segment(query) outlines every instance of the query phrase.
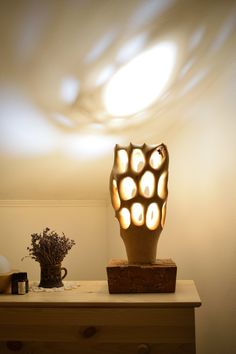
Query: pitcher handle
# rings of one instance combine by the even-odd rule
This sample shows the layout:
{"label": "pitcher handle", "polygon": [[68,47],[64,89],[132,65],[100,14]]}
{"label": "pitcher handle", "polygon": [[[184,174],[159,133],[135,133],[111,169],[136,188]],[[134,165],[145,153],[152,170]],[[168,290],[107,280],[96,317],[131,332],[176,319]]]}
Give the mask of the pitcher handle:
{"label": "pitcher handle", "polygon": [[62,281],[67,275],[67,269],[65,267],[61,267],[61,271],[64,271],[64,273],[61,277]]}

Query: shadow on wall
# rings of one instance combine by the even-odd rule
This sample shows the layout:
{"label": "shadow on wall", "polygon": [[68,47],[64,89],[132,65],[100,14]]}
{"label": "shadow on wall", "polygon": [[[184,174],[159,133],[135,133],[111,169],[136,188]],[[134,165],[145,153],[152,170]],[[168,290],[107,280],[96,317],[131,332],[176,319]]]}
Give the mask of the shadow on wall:
{"label": "shadow on wall", "polygon": [[170,114],[173,106],[179,108],[179,102],[184,100],[184,105],[200,92],[204,92],[210,84],[214,82],[216,72],[229,62],[232,53],[236,26],[235,19],[236,10],[234,2],[208,1],[203,2],[189,1],[134,1],[111,3],[106,0],[102,0],[99,7],[95,6],[95,1],[60,5],[56,1],[39,3],[24,1],[19,5],[4,4],[2,11],[2,27],[7,35],[2,39],[6,48],[1,57],[1,67],[2,77],[0,109],[1,143],[0,148],[3,154],[23,158],[61,154],[64,159],[90,157],[94,160],[109,153],[115,142],[128,142],[131,128],[133,139],[144,140],[143,134],[148,138],[150,130],[157,126],[161,133],[168,127],[170,120],[177,119]]}

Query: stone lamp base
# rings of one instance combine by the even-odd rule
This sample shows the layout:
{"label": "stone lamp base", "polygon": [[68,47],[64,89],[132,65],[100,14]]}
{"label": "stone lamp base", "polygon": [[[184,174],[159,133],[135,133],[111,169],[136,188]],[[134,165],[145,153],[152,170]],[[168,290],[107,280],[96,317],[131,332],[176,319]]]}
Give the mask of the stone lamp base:
{"label": "stone lamp base", "polygon": [[128,264],[128,260],[112,259],[106,268],[107,272],[109,293],[113,294],[118,293],[171,293],[175,292],[177,268],[176,264],[170,259],[156,260],[156,262],[152,264]]}

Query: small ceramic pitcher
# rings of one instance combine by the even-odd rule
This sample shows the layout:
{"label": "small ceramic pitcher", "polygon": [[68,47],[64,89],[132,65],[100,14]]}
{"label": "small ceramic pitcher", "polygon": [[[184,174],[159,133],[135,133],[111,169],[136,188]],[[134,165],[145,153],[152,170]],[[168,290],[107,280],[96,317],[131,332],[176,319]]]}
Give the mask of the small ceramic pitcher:
{"label": "small ceramic pitcher", "polygon": [[[52,288],[56,287],[56,288],[64,286],[62,280],[66,277],[67,273],[67,269],[63,267],[61,267],[61,263],[57,264],[40,264],[40,282],[39,287],[48,288]],[[64,272],[64,274],[61,273]]]}

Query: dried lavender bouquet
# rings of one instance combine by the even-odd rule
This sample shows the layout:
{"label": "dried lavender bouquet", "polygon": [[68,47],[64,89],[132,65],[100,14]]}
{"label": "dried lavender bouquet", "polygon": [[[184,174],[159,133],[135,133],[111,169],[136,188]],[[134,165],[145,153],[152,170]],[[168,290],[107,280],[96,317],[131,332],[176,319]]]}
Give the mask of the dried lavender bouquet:
{"label": "dried lavender bouquet", "polygon": [[60,264],[70,249],[75,245],[75,241],[70,239],[66,237],[64,233],[62,233],[62,236],[58,235],[55,231],[51,231],[47,226],[42,233],[35,233],[31,234],[31,246],[27,248],[30,257],[35,260],[41,264],[46,264],[51,265]]}

